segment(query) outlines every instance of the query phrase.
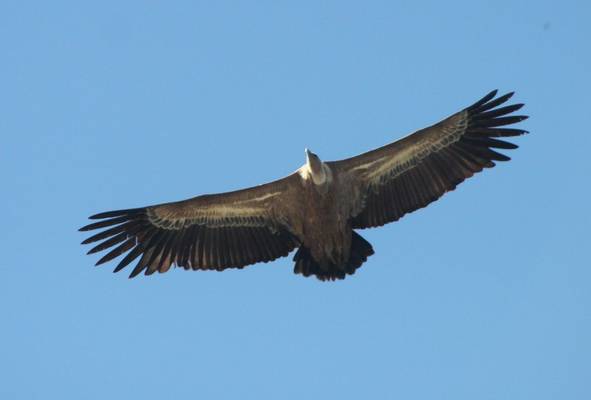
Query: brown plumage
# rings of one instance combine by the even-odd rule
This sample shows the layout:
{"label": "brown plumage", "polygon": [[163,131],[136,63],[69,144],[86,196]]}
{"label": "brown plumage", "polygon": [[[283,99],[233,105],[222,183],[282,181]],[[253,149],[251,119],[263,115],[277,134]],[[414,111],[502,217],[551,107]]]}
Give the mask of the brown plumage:
{"label": "brown plumage", "polygon": [[139,258],[129,277],[168,271],[172,265],[195,270],[223,270],[227,268],[237,268],[286,256],[297,247],[294,272],[307,276],[313,275],[322,280],[342,279],[360,267],[373,252],[372,246],[353,230],[379,226],[398,220],[405,214],[426,206],[474,174],[510,158],[492,149],[514,150],[517,146],[502,139],[528,133],[524,130],[504,127],[525,120],[526,116],[512,114],[524,104],[501,106],[512,97],[513,92],[496,98],[497,91],[493,91],[471,106],[430,127],[418,131],[398,141],[349,159],[325,163],[306,149],[307,163],[288,177],[263,185],[227,193],[199,196],[188,200],[145,207],[99,213],[89,218],[98,221],[82,227],[81,231],[104,229],[81,244],[100,242],[87,253],[109,250],[96,264],[101,264],[125,254],[116,267],[115,273]]}

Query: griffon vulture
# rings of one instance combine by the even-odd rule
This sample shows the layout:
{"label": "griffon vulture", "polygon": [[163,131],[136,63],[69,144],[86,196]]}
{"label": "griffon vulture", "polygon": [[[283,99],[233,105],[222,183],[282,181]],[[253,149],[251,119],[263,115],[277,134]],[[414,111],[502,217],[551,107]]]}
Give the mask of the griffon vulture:
{"label": "griffon vulture", "polygon": [[481,170],[495,166],[495,161],[506,161],[510,158],[492,149],[514,150],[518,146],[501,139],[526,134],[526,130],[505,127],[528,118],[522,115],[511,115],[524,104],[504,105],[514,93],[497,97],[496,89],[472,105],[431,126],[385,146],[345,160],[324,162],[315,154],[306,149],[306,163],[291,175],[263,185],[227,193],[203,195],[186,200],[144,207],[105,212],[89,217],[98,221],[85,226],[80,231],[105,229],[81,242],[85,244],[101,241],[87,253],[112,249],[96,263],[101,264],[127,253],[113,271],[118,272],[140,257],[129,277],[142,273],[167,272],[173,265],[188,270],[223,270],[229,268],[240,268],[259,262],[268,262],[287,255],[296,248],[294,272],[307,277],[313,275],[322,281],[342,279],[356,271],[375,250],[355,230],[381,226],[397,220],[408,213],[426,206]]}

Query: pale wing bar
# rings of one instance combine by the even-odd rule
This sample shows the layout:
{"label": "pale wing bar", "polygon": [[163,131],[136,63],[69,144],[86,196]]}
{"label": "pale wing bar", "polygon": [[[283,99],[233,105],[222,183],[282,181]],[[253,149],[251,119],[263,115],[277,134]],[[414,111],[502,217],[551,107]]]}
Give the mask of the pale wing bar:
{"label": "pale wing bar", "polygon": [[[83,241],[82,245],[102,241],[90,250],[88,254],[110,249],[95,265],[103,264],[127,252],[113,272],[119,271],[141,256],[131,273],[130,278],[144,271],[147,276],[157,272],[166,272],[174,265],[193,270],[206,269],[222,270],[228,268],[239,268],[259,262],[266,262],[288,255],[298,244],[297,239],[283,226],[268,215],[252,207],[243,215],[236,211],[230,212],[231,206],[227,205],[225,215],[221,206],[198,207],[190,204],[198,199],[150,207],[114,211],[93,215],[90,219],[102,220],[82,227],[79,231],[87,231],[107,228]],[[202,196],[202,200],[216,197],[212,196]],[[265,204],[264,211],[270,206]]]}
{"label": "pale wing bar", "polygon": [[354,216],[352,223],[354,228],[363,228],[374,227],[398,220],[405,214],[426,206],[439,198],[445,193],[454,189],[460,183],[485,168],[495,167],[495,161],[508,161],[510,158],[492,149],[514,149],[519,146],[503,140],[495,139],[522,135],[528,132],[524,130],[504,127],[525,120],[527,116],[510,114],[520,109],[524,104],[515,104],[497,108],[512,97],[512,92],[496,98],[496,89],[464,110],[433,126],[420,131],[392,144],[365,155],[369,160],[357,167],[363,169],[368,189],[361,212]]}

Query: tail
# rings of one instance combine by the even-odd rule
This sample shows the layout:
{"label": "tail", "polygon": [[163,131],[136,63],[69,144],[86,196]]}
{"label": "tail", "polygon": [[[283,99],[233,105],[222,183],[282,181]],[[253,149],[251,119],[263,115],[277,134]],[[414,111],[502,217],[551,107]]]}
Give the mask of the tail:
{"label": "tail", "polygon": [[339,279],[343,279],[348,275],[352,275],[374,252],[370,243],[353,230],[351,244],[350,257],[346,264],[340,265],[330,265],[322,266],[313,259],[306,247],[301,246],[296,253],[293,259],[295,262],[294,273],[301,274],[306,277],[314,275],[321,281],[333,281]]}

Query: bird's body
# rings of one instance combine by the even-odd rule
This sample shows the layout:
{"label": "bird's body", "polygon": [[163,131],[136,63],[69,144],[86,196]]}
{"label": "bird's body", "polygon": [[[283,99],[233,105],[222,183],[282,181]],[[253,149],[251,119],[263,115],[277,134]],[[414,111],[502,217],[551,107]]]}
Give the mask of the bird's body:
{"label": "bird's body", "polygon": [[127,252],[114,271],[120,270],[140,256],[131,277],[141,273],[167,272],[173,264],[189,270],[239,268],[258,262],[266,262],[287,255],[296,248],[294,271],[305,276],[314,275],[322,280],[340,279],[355,272],[373,252],[373,247],[354,230],[378,226],[395,221],[405,214],[427,205],[475,173],[495,165],[493,161],[505,161],[510,159],[490,148],[513,149],[518,146],[495,138],[522,135],[525,130],[501,127],[523,120],[526,116],[507,116],[523,106],[518,104],[497,108],[511,97],[512,93],[496,98],[495,90],[471,106],[436,124],[383,147],[348,159],[332,162],[323,162],[314,154],[306,150],[306,163],[294,173],[283,179],[251,188],[221,194],[205,195],[182,201],[141,208],[113,211],[95,215],[90,218],[101,220],[80,229],[84,231],[102,228],[107,229],[85,240],[83,244],[104,240],[88,252],[92,253],[116,246],[96,264],[100,264]]}
{"label": "bird's body", "polygon": [[[304,222],[298,235],[303,245],[307,248],[311,256],[323,269],[328,270],[332,267],[344,265],[349,260],[352,230],[349,216],[352,211],[348,209],[350,204],[342,199],[351,199],[355,197],[351,190],[354,186],[345,182],[346,177],[332,171],[328,165],[324,164],[324,170],[328,177],[321,183],[316,183],[311,175],[300,174],[304,207],[302,208],[303,214],[299,219]],[[309,168],[306,164],[303,169]]]}

